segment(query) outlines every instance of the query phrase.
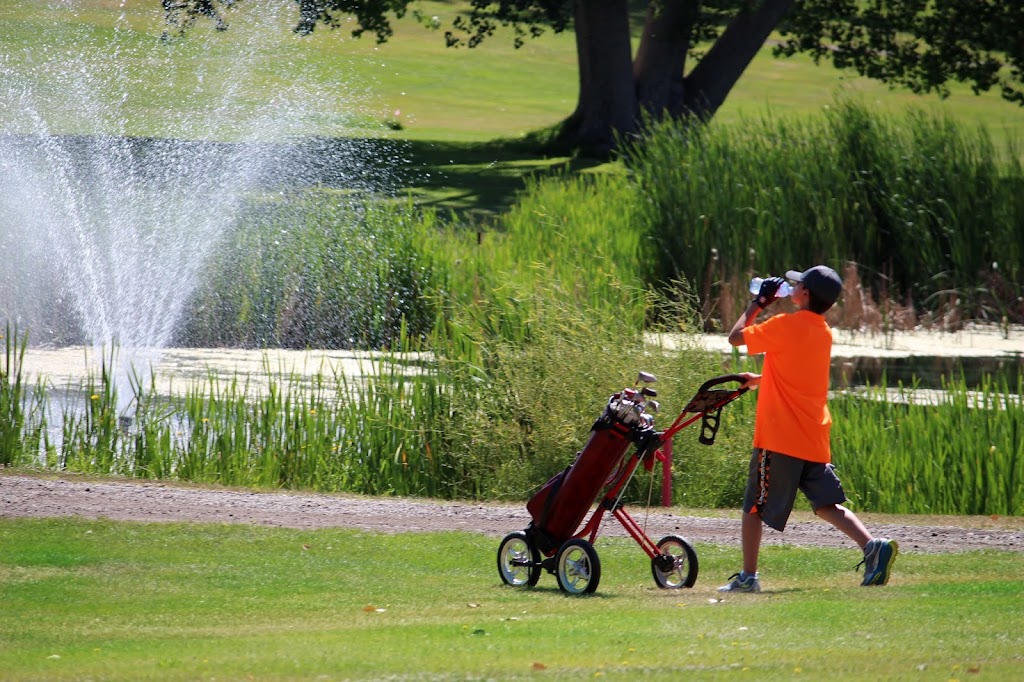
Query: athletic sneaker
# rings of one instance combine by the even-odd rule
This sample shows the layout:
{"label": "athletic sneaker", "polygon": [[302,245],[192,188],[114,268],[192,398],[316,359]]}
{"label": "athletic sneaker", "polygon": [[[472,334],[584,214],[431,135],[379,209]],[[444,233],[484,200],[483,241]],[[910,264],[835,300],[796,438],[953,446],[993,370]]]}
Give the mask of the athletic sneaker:
{"label": "athletic sneaker", "polygon": [[718,592],[748,592],[757,593],[761,591],[760,583],[756,573],[752,575],[748,575],[741,580],[741,573],[737,573],[730,576],[731,583],[718,588]]}
{"label": "athletic sneaker", "polygon": [[865,574],[861,586],[886,585],[889,580],[891,568],[898,554],[898,543],[894,540],[881,538],[869,541],[864,549],[864,558],[856,567],[865,566]]}

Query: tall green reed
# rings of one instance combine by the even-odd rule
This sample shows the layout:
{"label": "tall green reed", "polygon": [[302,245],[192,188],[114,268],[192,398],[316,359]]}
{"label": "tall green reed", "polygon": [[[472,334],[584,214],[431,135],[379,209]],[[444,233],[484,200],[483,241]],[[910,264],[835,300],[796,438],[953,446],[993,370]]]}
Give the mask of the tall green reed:
{"label": "tall green reed", "polygon": [[403,325],[411,335],[425,336],[434,320],[432,291],[436,290],[430,259],[422,247],[423,233],[434,228],[431,212],[417,213],[408,203],[376,202],[324,190],[303,190],[266,197],[255,203],[220,245],[211,270],[200,285],[178,335],[177,343],[200,346],[359,348],[381,349],[396,341]]}
{"label": "tall green reed", "polygon": [[738,125],[688,126],[670,122],[652,124],[650,134],[626,150],[625,159],[645,200],[639,221],[645,226],[658,249],[657,279],[685,278],[698,285],[706,281],[719,283],[823,262],[840,269],[845,262],[856,262],[866,283],[893,296],[912,295],[919,306],[937,308],[942,302],[935,292],[948,291],[967,316],[998,319],[1008,312],[1024,318],[1013,302],[1019,298],[1024,242],[1024,178],[1018,154],[1000,154],[984,129],[973,130],[931,113],[912,110],[902,116],[879,114],[854,101],[839,101],[820,116],[806,119],[750,120]]}
{"label": "tall green reed", "polygon": [[[432,339],[436,353],[422,354],[411,341],[386,353],[366,354],[363,370],[354,375],[326,366],[303,376],[268,364],[260,374],[222,378],[212,373],[179,392],[157,396],[136,382],[132,426],[119,423],[113,377],[105,370],[66,391],[57,436],[50,435],[46,390],[21,398],[27,410],[3,413],[6,465],[229,485],[360,493],[521,500],[573,460],[609,395],[632,382],[639,368],[656,373],[662,410],[657,422],[664,426],[708,377],[742,368],[723,369],[720,358],[698,348],[663,347],[615,317],[581,309],[565,291],[552,287],[522,297],[531,325],[530,342],[520,343],[466,327],[449,326],[447,336]],[[958,380],[946,383],[929,404],[916,404],[909,388],[890,396],[882,386],[865,395],[840,394],[833,399],[833,454],[852,502],[858,509],[897,513],[1024,514],[1024,411],[1019,407],[1024,384],[989,381],[974,391]],[[717,444],[710,448],[697,444],[697,427],[676,436],[673,484],[677,504],[734,507],[741,499],[756,398],[745,396],[724,409]],[[644,473],[630,488],[630,502],[644,501],[651,486],[661,486],[657,469],[649,480]],[[459,335],[473,333],[477,356],[461,354]],[[14,341],[9,358],[22,354]]]}
{"label": "tall green reed", "polygon": [[[117,383],[112,373],[117,366],[115,361],[116,349],[107,349],[101,359],[99,377],[90,372],[78,387],[68,386],[62,406],[62,434],[58,459],[61,468],[119,474],[126,472],[119,454],[121,448],[123,432],[118,405]],[[77,401],[75,396],[80,396],[83,403]]]}
{"label": "tall green reed", "polygon": [[856,506],[868,510],[901,513],[1021,515],[1024,509],[1024,414],[1020,402],[1024,387],[1019,379],[1014,387],[1005,380],[987,380],[976,390],[969,389],[962,378],[945,381],[941,391],[927,393],[927,400],[910,388],[900,387],[893,395],[884,385],[869,390],[865,395],[846,395],[833,400],[833,452],[847,491]]}
{"label": "tall green reed", "polygon": [[45,409],[47,398],[45,386],[38,383],[34,388],[27,385],[24,373],[24,357],[28,342],[27,332],[19,336],[18,328],[8,324],[3,337],[4,351],[0,363],[0,467],[23,463],[27,457],[36,456],[49,449],[48,424]]}
{"label": "tall green reed", "polygon": [[227,485],[402,495],[453,496],[462,484],[449,476],[444,453],[431,448],[437,414],[450,412],[445,391],[430,366],[417,363],[409,342],[387,353],[367,355],[360,376],[350,376],[326,364],[309,377],[266,365],[258,376],[222,378],[210,371],[205,380],[191,383],[181,391],[162,397],[137,387],[131,424],[127,427],[117,419],[113,378],[104,370],[73,391],[84,403],[66,402],[62,416],[61,458],[51,466],[63,470],[161,479],[166,478]]}
{"label": "tall green reed", "polygon": [[170,455],[176,476],[233,485],[382,494],[445,496],[446,480],[440,454],[435,456],[431,447],[433,411],[445,408],[435,377],[407,365],[404,357],[396,352],[366,358],[364,376],[350,377],[328,366],[308,378],[265,367],[265,382],[241,381],[237,377],[224,381],[210,375],[208,381],[191,387],[178,405],[181,430]]}
{"label": "tall green reed", "polygon": [[[231,485],[387,494],[520,499],[572,460],[610,394],[633,382],[640,368],[660,374],[665,407],[677,410],[697,385],[717,370],[715,357],[696,348],[686,352],[649,346],[631,321],[612,310],[593,311],[581,301],[582,292],[551,284],[516,293],[517,304],[495,295],[491,307],[476,305],[462,309],[430,339],[430,354],[402,329],[402,343],[386,353],[365,354],[364,368],[353,376],[326,365],[311,375],[299,375],[266,365],[259,375],[223,378],[213,374],[168,396],[156,396],[134,381],[132,426],[126,428],[118,421],[116,385],[105,359],[99,373],[68,389],[61,417],[60,457],[49,465],[64,470],[149,478],[168,478]],[[651,306],[651,293],[631,289],[641,307]],[[682,313],[673,329],[678,332],[686,320]]]}
{"label": "tall green reed", "polygon": [[[659,378],[658,388],[665,414],[680,410],[699,383],[722,371],[717,357],[695,347],[680,349],[648,343],[641,328],[617,309],[585,305],[583,291],[564,287],[553,277],[544,285],[536,284],[532,290],[503,289],[516,304],[512,306],[498,301],[474,318],[446,328],[448,335],[434,346],[451,391],[453,412],[444,423],[445,449],[452,454],[466,479],[475,485],[474,496],[504,499],[521,499],[573,460],[610,395],[633,382],[639,370],[653,371]],[[665,297],[635,288],[618,292],[615,297],[632,296],[631,306],[644,311],[661,306],[661,314],[640,317],[661,320],[666,327],[649,331],[694,332],[697,320],[685,296]],[[461,355],[464,337],[471,336],[476,355]],[[503,316],[513,317],[511,325],[523,333],[509,336]]]}
{"label": "tall green reed", "polygon": [[[615,310],[639,328],[643,324],[644,306],[634,290],[646,288],[654,262],[647,233],[635,219],[640,200],[626,176],[620,173],[602,173],[529,180],[515,205],[489,230],[474,230],[455,222],[440,226],[422,246],[434,259],[443,305],[447,310],[476,306],[480,325],[502,324],[510,337],[527,332],[522,326],[524,297],[540,291],[551,282],[571,293],[578,303],[593,309]],[[442,318],[450,323],[450,314]]]}

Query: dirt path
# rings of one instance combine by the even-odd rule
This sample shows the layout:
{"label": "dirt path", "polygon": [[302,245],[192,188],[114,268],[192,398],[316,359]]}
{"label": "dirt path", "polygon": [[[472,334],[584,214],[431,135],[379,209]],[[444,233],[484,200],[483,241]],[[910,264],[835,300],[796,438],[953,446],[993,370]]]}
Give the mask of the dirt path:
{"label": "dirt path", "polygon": [[[375,532],[417,532],[456,530],[502,536],[509,531],[524,529],[530,520],[523,505],[449,502],[403,498],[373,498],[305,493],[266,492],[111,479],[102,480],[0,473],[0,518],[75,517],[151,522],[238,523],[304,529],[335,527],[360,529]],[[862,516],[874,535],[900,539],[901,550],[934,553],[987,549],[1024,552],[1024,518],[954,517],[895,517],[879,515]],[[649,514],[641,507],[633,507],[630,512],[655,540],[666,534],[679,534],[695,543],[738,544],[739,524],[737,512],[723,512],[718,516],[691,516],[652,509]],[[785,533],[765,529],[765,543],[804,546],[850,547],[849,539],[806,513],[796,513]],[[622,527],[612,518],[602,528],[602,536],[625,536]]]}

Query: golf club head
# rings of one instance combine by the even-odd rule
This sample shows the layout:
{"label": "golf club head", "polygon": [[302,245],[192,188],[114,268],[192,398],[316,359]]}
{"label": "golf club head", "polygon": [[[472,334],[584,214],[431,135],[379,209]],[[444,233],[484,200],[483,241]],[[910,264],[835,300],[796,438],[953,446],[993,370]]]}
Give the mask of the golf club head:
{"label": "golf club head", "polygon": [[641,383],[650,384],[656,382],[656,378],[652,373],[642,371],[638,373],[637,384]]}
{"label": "golf club head", "polygon": [[653,400],[647,400],[646,403],[646,411],[652,413],[658,413],[660,409],[660,402]]}

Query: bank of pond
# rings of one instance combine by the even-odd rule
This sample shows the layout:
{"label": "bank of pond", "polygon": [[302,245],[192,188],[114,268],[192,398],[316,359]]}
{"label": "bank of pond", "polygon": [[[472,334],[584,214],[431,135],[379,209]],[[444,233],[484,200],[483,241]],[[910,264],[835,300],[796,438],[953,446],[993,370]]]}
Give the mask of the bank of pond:
{"label": "bank of pond", "polygon": [[[354,378],[327,370],[301,376],[270,368],[255,382],[239,376],[225,379],[213,374],[172,395],[157,395],[139,387],[130,401],[120,399],[108,368],[76,385],[57,387],[28,383],[20,368],[22,353],[8,341],[0,386],[0,466],[253,487],[446,498],[522,500],[574,458],[603,404],[599,388],[590,396],[574,396],[543,386],[533,398],[511,380],[417,359],[415,372],[407,372],[399,354],[377,356],[365,376]],[[961,375],[940,378],[939,389],[923,393],[920,384],[895,382],[835,390],[831,399],[834,461],[856,510],[895,513],[1018,515],[1024,513],[1024,386],[1019,372],[1014,380],[985,376],[971,384]],[[672,487],[674,503],[694,507],[736,507],[741,501],[756,403],[755,393],[727,406],[715,446],[705,448],[688,429],[676,437]],[[659,424],[666,425],[714,364],[696,368],[691,377],[679,378],[666,366]],[[660,486],[660,468],[655,467],[650,480],[644,474],[632,483],[628,494],[640,502],[647,500],[650,485]]]}

